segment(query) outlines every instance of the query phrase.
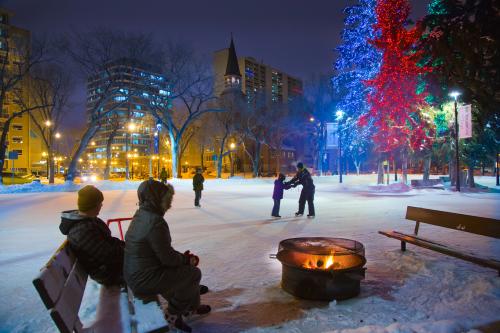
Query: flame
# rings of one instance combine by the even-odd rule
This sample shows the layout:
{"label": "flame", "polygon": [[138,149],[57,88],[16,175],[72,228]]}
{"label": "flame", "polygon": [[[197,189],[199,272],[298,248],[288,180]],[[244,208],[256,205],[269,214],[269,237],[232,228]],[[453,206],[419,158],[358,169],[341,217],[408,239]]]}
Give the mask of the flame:
{"label": "flame", "polygon": [[312,255],[308,256],[307,261],[302,265],[304,268],[313,269],[322,269],[326,270],[331,268],[338,269],[341,267],[340,263],[335,261],[333,255],[326,256],[316,255]]}

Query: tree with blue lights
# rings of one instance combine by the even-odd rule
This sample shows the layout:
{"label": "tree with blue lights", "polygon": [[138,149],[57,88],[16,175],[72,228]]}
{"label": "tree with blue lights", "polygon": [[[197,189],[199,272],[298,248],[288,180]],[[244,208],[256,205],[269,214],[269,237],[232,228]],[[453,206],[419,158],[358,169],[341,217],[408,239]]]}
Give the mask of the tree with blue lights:
{"label": "tree with blue lights", "polygon": [[374,78],[379,71],[382,55],[369,41],[375,39],[375,33],[373,26],[376,22],[375,8],[377,0],[359,0],[359,4],[343,9],[346,16],[344,21],[345,27],[341,35],[343,43],[337,48],[338,58],[334,65],[337,74],[332,80],[336,99],[338,99],[337,109],[344,111],[344,121],[342,133],[343,148],[352,157],[358,171],[360,164],[366,153],[370,140],[371,124],[359,128],[357,120],[368,111],[367,96],[371,88],[365,85],[365,81]]}

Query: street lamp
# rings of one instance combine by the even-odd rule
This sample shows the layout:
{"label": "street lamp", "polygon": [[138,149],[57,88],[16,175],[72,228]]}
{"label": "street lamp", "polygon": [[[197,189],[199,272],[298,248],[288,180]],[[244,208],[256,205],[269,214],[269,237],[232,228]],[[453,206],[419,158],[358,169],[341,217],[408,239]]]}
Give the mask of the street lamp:
{"label": "street lamp", "polygon": [[230,172],[232,178],[234,175],[234,162],[232,157],[232,153],[235,149],[236,148],[236,144],[233,142],[231,143],[230,144],[230,152],[229,154],[231,166]]}
{"label": "street lamp", "polygon": [[456,173],[456,188],[459,193],[460,191],[460,179],[459,158],[459,142],[458,135],[459,137],[458,118],[457,99],[460,94],[461,93],[457,91],[453,91],[448,95],[453,98],[454,98],[454,104],[455,126],[455,141]]}
{"label": "street lamp", "polygon": [[339,154],[338,158],[339,168],[339,183],[342,183],[342,143],[341,138],[342,140],[341,129],[341,122],[345,113],[341,110],[337,110],[336,113],[336,119],[338,123],[338,130],[337,128],[338,138]]}
{"label": "street lamp", "polygon": [[46,120],[45,122],[45,126],[50,127],[52,124],[50,120]]}

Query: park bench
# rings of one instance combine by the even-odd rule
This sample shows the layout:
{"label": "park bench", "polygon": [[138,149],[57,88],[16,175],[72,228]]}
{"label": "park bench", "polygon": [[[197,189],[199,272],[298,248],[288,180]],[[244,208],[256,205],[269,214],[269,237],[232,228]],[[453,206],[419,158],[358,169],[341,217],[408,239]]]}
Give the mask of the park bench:
{"label": "park bench", "polygon": [[[33,283],[50,315],[55,324],[61,333],[99,332],[108,333],[122,332],[120,300],[122,294],[119,287],[109,287],[101,286],[96,320],[90,327],[84,327],[78,314],[89,274],[83,268],[70,248],[67,239],[57,250],[33,281]],[[130,318],[130,332],[138,333],[138,323],[134,303],[134,296],[131,290],[127,288],[127,301]],[[159,303],[165,300],[150,294],[141,299],[143,303],[154,301]],[[148,332],[155,333],[168,332],[168,324]],[[114,219],[108,222],[108,227],[111,222],[123,221],[128,219]],[[123,240],[123,233],[119,222],[120,234]],[[106,298],[106,302],[101,301]]]}
{"label": "park bench", "polygon": [[385,236],[400,240],[402,252],[406,250],[406,243],[408,243],[445,254],[471,262],[479,265],[497,270],[500,276],[500,261],[496,259],[477,255],[472,253],[467,253],[436,241],[423,238],[418,235],[420,225],[422,223],[451,229],[499,239],[500,237],[500,220],[495,219],[461,214],[408,206],[405,219],[416,222],[413,234],[407,234],[396,231],[379,231],[379,233]]}

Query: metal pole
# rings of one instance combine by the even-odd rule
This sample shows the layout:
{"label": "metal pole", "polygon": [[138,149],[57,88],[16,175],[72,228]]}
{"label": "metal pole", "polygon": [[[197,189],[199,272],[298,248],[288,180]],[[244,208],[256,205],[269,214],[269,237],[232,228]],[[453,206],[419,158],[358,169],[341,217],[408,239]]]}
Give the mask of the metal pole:
{"label": "metal pole", "polygon": [[339,121],[339,183],[341,183],[343,182],[342,177],[342,143],[341,139],[342,137],[340,129],[341,124]]}
{"label": "metal pole", "polygon": [[455,96],[454,108],[455,118],[455,145],[456,165],[456,188],[460,193],[460,178],[459,159],[459,141],[458,137],[459,135],[458,120],[457,99]]}
{"label": "metal pole", "polygon": [[500,153],[497,153],[496,156],[496,186],[500,186],[500,172],[499,174],[500,160],[499,162]]}

